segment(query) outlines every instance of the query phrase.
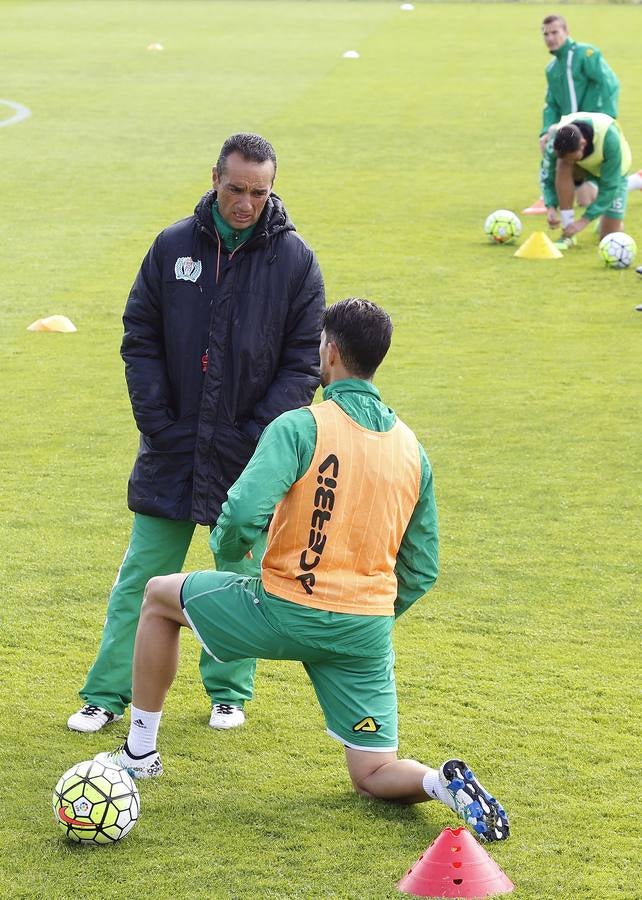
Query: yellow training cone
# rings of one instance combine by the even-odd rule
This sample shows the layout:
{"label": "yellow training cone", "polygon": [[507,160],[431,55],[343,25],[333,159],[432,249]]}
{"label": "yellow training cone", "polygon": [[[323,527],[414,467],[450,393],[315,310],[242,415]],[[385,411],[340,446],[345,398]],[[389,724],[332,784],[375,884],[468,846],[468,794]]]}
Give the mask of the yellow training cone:
{"label": "yellow training cone", "polygon": [[72,333],[78,331],[70,319],[62,315],[54,315],[48,317],[39,319],[34,322],[26,329],[30,331],[53,332]]}
{"label": "yellow training cone", "polygon": [[513,255],[517,257],[529,259],[553,259],[562,258],[563,254],[557,249],[545,233],[541,231],[537,231],[532,234],[519,248]]}

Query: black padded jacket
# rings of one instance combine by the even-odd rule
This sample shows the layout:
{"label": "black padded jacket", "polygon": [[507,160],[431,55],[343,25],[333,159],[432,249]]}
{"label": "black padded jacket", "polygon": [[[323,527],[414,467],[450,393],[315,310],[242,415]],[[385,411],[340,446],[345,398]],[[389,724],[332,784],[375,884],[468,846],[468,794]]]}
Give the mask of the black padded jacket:
{"label": "black padded jacket", "polygon": [[128,505],[135,512],[177,520],[190,520],[207,525],[215,523],[228,490],[246,465],[265,426],[283,412],[310,403],[319,381],[319,339],[324,298],[323,279],[314,254],[297,233],[279,197],[271,193],[250,240],[231,253],[225,250],[215,230],[211,208],[217,194],[211,190],[197,205],[194,215],[173,224],[158,235],[143,262],[130,293],[123,316],[125,331],[121,349],[133,412],[140,434],[139,451],[129,480]]}

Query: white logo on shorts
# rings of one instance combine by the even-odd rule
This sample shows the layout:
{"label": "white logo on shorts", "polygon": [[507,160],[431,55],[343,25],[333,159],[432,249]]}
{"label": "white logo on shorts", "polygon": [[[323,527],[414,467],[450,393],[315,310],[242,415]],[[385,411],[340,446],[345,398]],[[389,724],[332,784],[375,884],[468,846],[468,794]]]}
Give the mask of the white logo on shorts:
{"label": "white logo on shorts", "polygon": [[177,280],[185,280],[195,283],[201,274],[202,270],[202,263],[198,260],[194,261],[191,257],[181,257],[176,260],[175,267],[175,272]]}

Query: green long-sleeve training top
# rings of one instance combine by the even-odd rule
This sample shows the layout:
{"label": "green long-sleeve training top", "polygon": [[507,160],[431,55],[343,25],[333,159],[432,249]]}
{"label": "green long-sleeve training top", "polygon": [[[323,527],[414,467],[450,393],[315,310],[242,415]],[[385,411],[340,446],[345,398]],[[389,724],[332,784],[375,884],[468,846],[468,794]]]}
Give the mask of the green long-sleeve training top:
{"label": "green long-sleeve training top", "polygon": [[[590,221],[602,216],[608,209],[622,183],[623,151],[622,143],[623,137],[617,125],[613,123],[605,129],[603,140],[603,159],[599,168],[599,174],[593,175],[587,170],[587,178],[597,182],[599,191],[596,199],[584,210],[583,217]],[[541,187],[546,207],[558,207],[558,199],[555,184],[556,163],[557,159],[553,146],[555,133],[553,131],[545,149],[541,167]],[[578,113],[575,119],[589,123],[596,131],[604,126],[596,123],[593,117],[585,113]],[[582,169],[581,159],[576,165]]]}
{"label": "green long-sleeve training top", "polygon": [[[240,559],[251,549],[277,504],[294,484],[309,469],[316,445],[316,422],[307,407],[282,414],[264,430],[253,457],[239,478],[230,489],[210,541],[213,551],[231,560]],[[421,462],[421,473],[419,497],[399,549],[395,570],[398,584],[394,615],[399,616],[428,591],[435,581],[438,573],[438,527],[431,466],[423,448],[418,444]],[[372,383],[354,378],[335,382],[324,389],[323,398],[338,403],[344,411],[360,425],[371,430],[384,432],[390,430],[396,422],[396,413],[381,402],[379,393]]]}

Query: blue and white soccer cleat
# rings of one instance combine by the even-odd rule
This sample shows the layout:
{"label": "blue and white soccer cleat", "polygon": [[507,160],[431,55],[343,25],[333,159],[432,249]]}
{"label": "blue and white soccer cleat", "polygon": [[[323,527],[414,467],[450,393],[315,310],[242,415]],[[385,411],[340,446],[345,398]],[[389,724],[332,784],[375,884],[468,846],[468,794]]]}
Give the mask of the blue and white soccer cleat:
{"label": "blue and white soccer cleat", "polygon": [[439,770],[440,782],[452,799],[455,811],[477,835],[481,841],[491,842],[507,839],[510,833],[508,817],[502,806],[481,785],[470,768],[462,760],[452,759],[443,763]]}

